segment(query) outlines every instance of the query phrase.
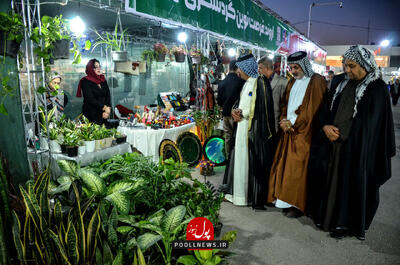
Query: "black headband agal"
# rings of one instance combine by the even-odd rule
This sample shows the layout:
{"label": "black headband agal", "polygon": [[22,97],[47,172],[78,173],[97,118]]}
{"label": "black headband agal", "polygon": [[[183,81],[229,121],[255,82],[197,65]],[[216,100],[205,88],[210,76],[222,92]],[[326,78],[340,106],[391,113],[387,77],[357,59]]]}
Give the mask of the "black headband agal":
{"label": "black headband agal", "polygon": [[237,61],[238,62],[244,61],[250,59],[250,58],[254,58],[255,57],[251,54],[249,54],[238,58]]}
{"label": "black headband agal", "polygon": [[306,57],[307,55],[307,53],[303,51],[299,51],[294,53],[290,55],[289,55],[287,59],[288,63],[300,60]]}

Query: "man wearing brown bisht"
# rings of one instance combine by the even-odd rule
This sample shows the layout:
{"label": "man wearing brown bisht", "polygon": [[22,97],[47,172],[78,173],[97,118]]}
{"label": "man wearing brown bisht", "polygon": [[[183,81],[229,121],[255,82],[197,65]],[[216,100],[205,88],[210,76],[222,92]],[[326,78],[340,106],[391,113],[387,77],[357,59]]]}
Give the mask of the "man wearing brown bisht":
{"label": "man wearing brown bisht", "polygon": [[280,121],[281,134],[271,170],[269,183],[268,200],[269,203],[274,203],[276,208],[282,208],[285,215],[290,218],[296,218],[300,216],[304,213],[306,206],[306,196],[307,172],[308,162],[312,133],[313,120],[322,102],[327,86],[325,79],[320,75],[313,72],[311,65],[306,52],[300,51],[289,55],[288,62],[293,76],[288,83]]}

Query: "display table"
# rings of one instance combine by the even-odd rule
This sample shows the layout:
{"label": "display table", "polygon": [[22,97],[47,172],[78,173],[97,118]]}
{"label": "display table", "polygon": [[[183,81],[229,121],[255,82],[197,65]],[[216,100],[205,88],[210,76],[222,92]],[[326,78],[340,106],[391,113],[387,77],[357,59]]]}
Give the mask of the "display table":
{"label": "display table", "polygon": [[127,142],[140,151],[143,155],[148,156],[152,156],[154,162],[159,162],[159,146],[162,140],[167,139],[174,141],[176,141],[178,136],[182,133],[188,131],[195,133],[195,123],[191,123],[179,127],[167,129],[160,129],[156,130],[152,129],[140,129],[128,127],[118,127],[118,131],[126,135],[127,135]]}
{"label": "display table", "polygon": [[97,151],[89,153],[85,153],[84,155],[79,155],[75,157],[70,157],[66,155],[57,153],[52,153],[52,163],[51,167],[56,176],[60,176],[62,172],[57,163],[58,160],[65,160],[74,161],[82,167],[90,164],[97,161],[103,161],[108,159],[115,155],[120,154],[131,153],[132,151],[129,143],[128,142],[116,145]]}

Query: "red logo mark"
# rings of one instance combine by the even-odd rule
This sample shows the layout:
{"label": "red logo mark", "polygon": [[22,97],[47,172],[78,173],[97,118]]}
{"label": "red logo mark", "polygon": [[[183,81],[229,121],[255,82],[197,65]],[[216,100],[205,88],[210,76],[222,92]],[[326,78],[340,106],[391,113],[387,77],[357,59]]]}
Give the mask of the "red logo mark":
{"label": "red logo mark", "polygon": [[186,238],[186,240],[214,240],[214,229],[213,225],[207,218],[203,217],[197,217],[190,221],[187,227]]}

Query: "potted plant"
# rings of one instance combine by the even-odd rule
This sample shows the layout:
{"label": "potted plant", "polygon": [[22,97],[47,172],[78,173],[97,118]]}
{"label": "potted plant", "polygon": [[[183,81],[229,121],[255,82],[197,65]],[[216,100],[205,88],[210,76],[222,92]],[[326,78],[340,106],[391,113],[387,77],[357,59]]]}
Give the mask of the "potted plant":
{"label": "potted plant", "polygon": [[66,146],[67,155],[70,157],[74,157],[78,155],[79,140],[80,140],[78,135],[74,130],[73,132],[67,133],[64,138],[64,143]]}
{"label": "potted plant", "polygon": [[178,46],[174,46],[171,50],[171,54],[174,54],[175,58],[175,61],[181,63],[185,61],[185,57],[187,53],[187,51],[182,44]]}
{"label": "potted plant", "polygon": [[108,129],[104,128],[104,133],[106,137],[105,138],[105,144],[104,148],[108,148],[112,146],[113,136],[114,135],[112,131]]}
{"label": "potted plant", "polygon": [[58,141],[57,141],[59,137],[59,133],[57,128],[52,128],[49,130],[50,142],[50,150],[55,153],[61,153],[61,147]]}
{"label": "potted plant", "polygon": [[87,123],[87,124],[82,125],[81,132],[81,136],[85,142],[86,150],[87,153],[94,152],[95,150],[95,140],[93,136],[93,126],[91,123]]}
{"label": "potted plant", "polygon": [[41,32],[43,36],[43,40],[45,43],[45,47],[51,51],[53,59],[69,59],[69,48],[71,39],[70,35],[71,33],[67,26],[68,21],[62,18],[61,14],[60,16],[51,17],[47,16],[43,16],[41,20]]}
{"label": "potted plant", "polygon": [[[50,66],[54,61],[54,59],[69,59],[69,52],[74,53],[74,59],[73,64],[76,64],[80,62],[80,46],[76,42],[76,40],[73,41],[73,48],[70,49],[71,36],[72,34],[68,27],[68,20],[63,19],[61,15],[56,17],[43,16],[41,19],[41,32],[39,32],[39,27],[37,27],[32,30],[30,38],[37,46],[34,51],[38,58],[43,60],[46,74],[51,70]],[[88,39],[85,44],[85,50],[89,50],[91,45],[90,41]],[[79,43],[79,36],[78,41]]]}
{"label": "potted plant", "polygon": [[112,54],[112,58],[114,62],[123,62],[127,61],[127,51],[122,50],[124,47],[126,30],[122,30],[121,34],[118,34],[118,25],[116,25],[113,34],[108,33],[110,32],[105,32],[105,36],[103,36],[96,31],[98,30],[94,30],[94,31],[97,35],[100,38],[94,43],[92,51],[99,45],[104,43],[107,47],[111,49]]}
{"label": "potted plant", "polygon": [[82,139],[80,139],[78,143],[78,154],[80,155],[84,155],[86,152],[86,148],[85,141]]}
{"label": "potted plant", "polygon": [[158,42],[159,43],[154,44],[153,48],[154,48],[155,57],[157,62],[164,62],[165,60],[165,55],[170,52],[169,51],[167,47],[163,44]]}
{"label": "potted plant", "polygon": [[108,134],[107,130],[104,125],[100,127],[99,125],[95,125],[94,133],[95,145],[95,151],[100,150],[104,148],[106,144],[106,142],[105,138],[109,137],[108,136]]}
{"label": "potted plant", "polygon": [[3,56],[8,56],[16,58],[19,51],[20,44],[23,40],[24,26],[21,16],[17,14],[13,13],[8,13],[0,12],[0,54]]}
{"label": "potted plant", "polygon": [[199,164],[200,166],[200,174],[204,176],[209,176],[213,174],[213,169],[215,165],[215,163],[209,160],[201,160]]}
{"label": "potted plant", "polygon": [[201,63],[202,53],[200,49],[196,49],[198,48],[194,45],[192,47],[191,46],[190,55],[192,59],[193,64],[199,64]]}

